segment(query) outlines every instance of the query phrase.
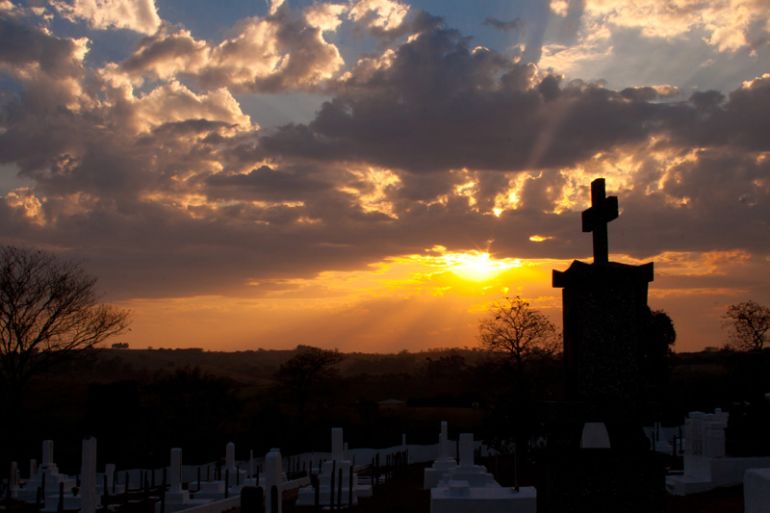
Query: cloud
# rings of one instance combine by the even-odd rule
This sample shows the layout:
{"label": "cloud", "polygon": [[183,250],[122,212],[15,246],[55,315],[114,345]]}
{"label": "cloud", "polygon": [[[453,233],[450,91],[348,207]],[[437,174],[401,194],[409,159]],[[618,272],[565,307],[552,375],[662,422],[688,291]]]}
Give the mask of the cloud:
{"label": "cloud", "polygon": [[770,131],[770,121],[767,116],[770,111],[770,73],[747,81],[741,87],[729,93],[727,100],[723,102],[724,97],[721,93],[713,91],[698,92],[691,96],[690,103],[697,108],[689,110],[687,115],[671,123],[670,134],[675,144],[691,146],[728,146],[751,151],[770,151],[770,142],[766,136]]}
{"label": "cloud", "polygon": [[31,76],[39,72],[54,78],[61,78],[80,74],[82,70],[83,60],[88,50],[88,40],[84,38],[60,38],[41,28],[27,25],[20,19],[0,13],[0,64],[2,70],[22,78]]}
{"label": "cloud", "polygon": [[154,0],[50,0],[50,4],[61,16],[70,21],[85,21],[92,28],[104,30],[114,28],[131,30],[146,34],[152,34],[162,25]]}
{"label": "cloud", "polygon": [[523,27],[523,23],[521,19],[517,18],[509,21],[505,21],[492,17],[488,17],[484,20],[483,24],[494,28],[503,31],[512,31],[521,30]]}
{"label": "cloud", "polygon": [[311,6],[305,17],[283,6],[270,16],[246,18],[238,22],[223,41],[217,44],[195,39],[189,31],[180,27],[164,26],[156,33],[142,40],[130,57],[122,63],[122,68],[136,80],[142,80],[147,74],[162,79],[185,77],[193,79],[205,88],[226,87],[239,91],[270,92],[318,88],[337,73],[344,63],[338,49],[324,39],[323,32],[331,27],[334,10]]}
{"label": "cloud", "polygon": [[350,19],[362,25],[374,33],[385,34],[392,33],[399,30],[402,26],[411,7],[397,0],[355,0],[351,5],[348,15]]}
{"label": "cloud", "polygon": [[626,28],[638,28],[646,37],[664,38],[668,39],[684,36],[697,31],[703,31],[705,42],[721,52],[733,52],[746,48],[753,48],[766,43],[770,28],[767,24],[767,4],[762,0],[685,0],[673,3],[654,0],[586,0],[585,14],[594,19],[599,19],[612,26]]}
{"label": "cloud", "polygon": [[323,3],[318,3],[312,5],[306,9],[304,14],[306,22],[309,26],[317,28],[323,31],[336,31],[342,22],[342,16],[349,8],[346,4]]}
{"label": "cloud", "polygon": [[658,85],[654,86],[628,87],[619,92],[625,98],[634,101],[648,102],[669,97],[676,97],[680,92],[677,87],[668,85]]}
{"label": "cloud", "polygon": [[137,99],[134,104],[134,116],[138,123],[138,130],[144,130],[168,123],[173,123],[188,120],[205,120],[209,122],[220,122],[246,129],[251,127],[250,117],[242,112],[238,103],[226,88],[217,89],[204,94],[196,94],[178,82],[172,81],[153,90],[147,94]]}
{"label": "cloud", "polygon": [[515,170],[569,165],[609,147],[638,143],[652,133],[658,118],[676,110],[675,106],[662,107],[648,102],[629,102],[621,94],[596,85],[574,82],[560,88],[554,78],[538,73],[535,67],[515,62],[491,50],[469,48],[466,40],[455,31],[443,28],[434,28],[407,42],[394,51],[388,50],[377,60],[361,60],[340,83],[338,95],[323,105],[315,119],[307,125],[289,125],[263,138],[262,143],[268,152],[320,159],[366,160],[383,166],[419,172],[467,167],[475,169]]}
{"label": "cloud", "polygon": [[236,198],[276,202],[285,201],[312,201],[313,197],[335,188],[335,184],[330,178],[325,180],[322,174],[313,169],[295,167],[278,170],[265,165],[246,173],[226,174],[214,174],[206,180],[208,197],[214,199],[232,199]]}
{"label": "cloud", "polygon": [[138,78],[146,74],[151,74],[160,79],[172,78],[181,71],[188,70],[194,72],[203,68],[209,60],[210,49],[205,41],[197,40],[193,37],[190,31],[183,28],[164,25],[156,33],[141,40],[129,58],[122,63],[121,68],[131,75]]}
{"label": "cloud", "polygon": [[[140,42],[128,59],[94,69],[85,62],[86,41],[63,38],[12,17],[4,18],[0,62],[17,89],[6,91],[0,108],[0,162],[13,162],[30,184],[6,193],[0,202],[0,237],[85,255],[107,291],[123,297],[252,292],[248,282],[306,278],[331,269],[361,269],[395,255],[418,254],[438,243],[454,251],[474,249],[517,258],[570,258],[590,255],[590,238],[579,231],[579,211],[586,206],[590,179],[606,175],[610,191],[621,198],[622,217],[610,226],[612,250],[642,258],[664,251],[727,251],[739,247],[758,255],[767,254],[768,177],[770,77],[758,76],[731,92],[701,91],[684,100],[676,88],[655,82],[614,89],[601,83],[566,79],[487,48],[475,47],[467,37],[422,12],[400,23],[411,37],[380,40],[386,46],[344,68],[336,48],[322,37],[346,15],[340,7],[318,5],[299,13],[284,5],[267,17],[242,19],[218,44],[196,38],[186,28],[165,24]],[[329,98],[311,121],[262,131],[239,105],[235,91],[276,91],[322,88]]]}

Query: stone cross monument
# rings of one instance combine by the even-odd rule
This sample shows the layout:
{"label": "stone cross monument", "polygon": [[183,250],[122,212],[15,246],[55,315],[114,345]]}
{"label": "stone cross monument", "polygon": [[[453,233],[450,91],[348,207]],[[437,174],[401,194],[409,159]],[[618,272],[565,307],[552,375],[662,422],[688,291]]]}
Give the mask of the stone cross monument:
{"label": "stone cross monument", "polygon": [[607,224],[618,217],[618,201],[616,196],[606,197],[605,186],[605,180],[602,178],[594,180],[591,184],[591,207],[582,213],[582,232],[593,232],[593,243],[594,263],[599,264],[607,264],[609,255],[608,242]]}
{"label": "stone cross monument", "polygon": [[569,398],[594,405],[614,405],[623,408],[633,407],[643,387],[641,372],[642,347],[648,316],[647,297],[648,285],[653,279],[653,263],[648,263],[640,266],[628,265],[609,261],[607,224],[618,217],[618,200],[615,196],[606,197],[604,179],[600,178],[591,183],[591,207],[582,213],[582,230],[593,233],[594,262],[589,264],[575,260],[565,272],[553,270],[553,287],[562,288],[564,355],[567,378],[567,391]]}

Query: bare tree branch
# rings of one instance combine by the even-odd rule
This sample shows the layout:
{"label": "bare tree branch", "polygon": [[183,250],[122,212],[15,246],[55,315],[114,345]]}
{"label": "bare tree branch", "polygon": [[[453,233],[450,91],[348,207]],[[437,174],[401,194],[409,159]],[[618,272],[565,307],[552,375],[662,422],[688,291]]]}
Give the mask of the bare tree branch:
{"label": "bare tree branch", "polygon": [[517,295],[491,305],[488,317],[482,320],[480,324],[480,338],[483,345],[490,351],[507,353],[511,358],[516,370],[520,372],[526,360],[536,354],[552,354],[556,352],[558,347],[558,339],[555,326],[542,314],[536,310],[531,309],[529,303]]}
{"label": "bare tree branch", "polygon": [[731,343],[739,349],[750,351],[761,351],[766,341],[768,331],[770,331],[770,308],[769,308],[750,300],[729,306],[723,317],[723,324],[728,330]]}
{"label": "bare tree branch", "polygon": [[6,246],[0,248],[0,383],[17,394],[30,377],[56,359],[73,352],[89,348],[112,336],[122,332],[128,327],[128,312],[98,303],[94,288],[96,279],[86,274],[78,263],[62,260],[52,254],[40,251]]}

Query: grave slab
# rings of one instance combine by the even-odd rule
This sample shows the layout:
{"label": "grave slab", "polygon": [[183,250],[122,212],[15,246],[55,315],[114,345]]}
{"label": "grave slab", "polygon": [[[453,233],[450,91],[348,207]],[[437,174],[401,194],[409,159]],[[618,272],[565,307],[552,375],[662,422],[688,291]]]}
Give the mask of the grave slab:
{"label": "grave slab", "polygon": [[446,486],[441,485],[431,490],[431,500],[430,513],[537,513],[537,493],[535,487],[521,487],[518,492],[511,488],[495,486],[481,487],[473,487],[466,481],[450,481]]}
{"label": "grave slab", "polygon": [[761,469],[753,469],[747,470],[744,476],[744,513],[770,513],[770,468],[763,468]]}

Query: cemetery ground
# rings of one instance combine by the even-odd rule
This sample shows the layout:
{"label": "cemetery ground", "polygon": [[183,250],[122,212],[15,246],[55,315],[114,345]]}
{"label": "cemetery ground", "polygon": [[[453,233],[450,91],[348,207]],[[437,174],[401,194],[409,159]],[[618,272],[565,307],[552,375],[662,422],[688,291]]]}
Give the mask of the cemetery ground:
{"label": "cemetery ground", "polygon": [[[476,438],[494,443],[522,426],[530,431],[559,412],[562,365],[558,358],[530,362],[526,386],[530,395],[527,402],[509,402],[514,393],[503,357],[480,350],[451,349],[386,355],[370,354],[343,354],[321,374],[313,377],[313,387],[299,388],[279,369],[307,349],[222,353],[193,350],[149,350],[99,349],[37,378],[25,399],[25,412],[13,451],[19,461],[39,454],[41,439],[56,438],[56,459],[62,471],[72,475],[79,471],[81,439],[92,434],[99,440],[99,467],[112,460],[121,468],[158,468],[168,464],[168,448],[182,446],[188,465],[221,459],[224,444],[233,440],[242,452],[249,449],[260,455],[277,446],[286,456],[306,451],[328,451],[330,426],[343,425],[350,447],[390,447],[398,444],[404,432],[410,444],[435,444],[437,424],[442,420],[449,421],[453,436],[461,432],[475,432]],[[770,418],[767,402],[759,391],[770,390],[770,351],[752,354],[729,351],[709,351],[670,355],[669,377],[664,399],[645,412],[644,424],[681,425],[688,411],[722,408],[730,412],[727,443],[729,453],[747,455],[770,454],[770,446],[747,445],[746,440],[765,440]],[[410,465],[407,472],[382,485],[371,499],[360,499],[357,511],[428,511],[428,493],[420,488],[423,465]],[[664,496],[664,512],[743,512],[741,486],[680,497]],[[510,462],[503,459],[481,461],[503,486],[514,485]],[[543,483],[537,465],[521,464],[520,485]],[[663,466],[671,470],[682,469],[681,457],[667,459]],[[11,447],[3,450],[3,457],[11,459]],[[286,511],[296,507],[289,500]],[[544,488],[537,497],[547,498]]]}
{"label": "cemetery ground", "polygon": [[[354,508],[358,513],[427,512],[430,508],[430,490],[424,490],[422,486],[423,472],[427,465],[426,463],[408,465],[377,488],[373,497],[359,500],[358,505]],[[738,513],[744,511],[742,490],[739,485],[683,497],[667,496],[663,510],[668,513]],[[516,479],[513,470],[513,462],[511,458],[482,458],[479,462],[492,470],[497,480],[505,486],[512,486]],[[36,505],[19,502],[0,502],[0,511],[7,513],[37,513]],[[283,512],[288,513],[309,513],[315,511],[314,506],[296,506],[296,493],[284,495]],[[519,482],[522,486],[535,484],[534,475],[519,476]],[[145,506],[120,509],[124,513],[146,513]],[[225,513],[241,513],[241,507],[233,507]],[[341,511],[348,511],[345,506]]]}

